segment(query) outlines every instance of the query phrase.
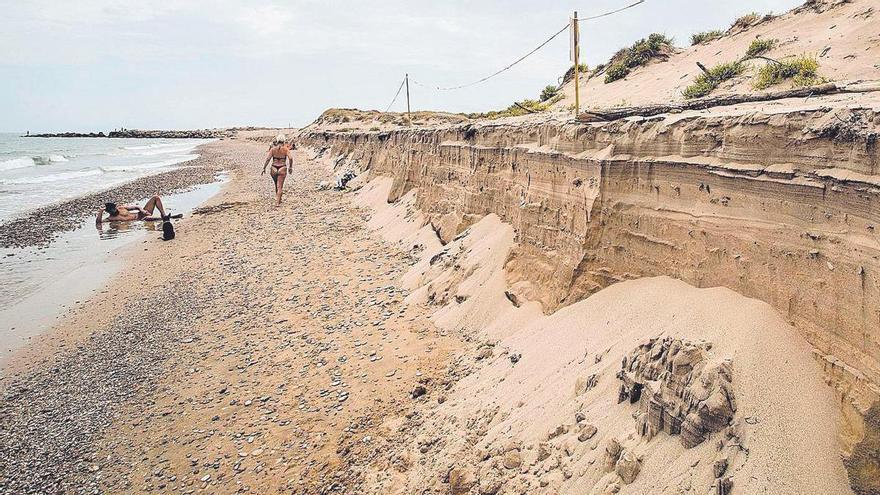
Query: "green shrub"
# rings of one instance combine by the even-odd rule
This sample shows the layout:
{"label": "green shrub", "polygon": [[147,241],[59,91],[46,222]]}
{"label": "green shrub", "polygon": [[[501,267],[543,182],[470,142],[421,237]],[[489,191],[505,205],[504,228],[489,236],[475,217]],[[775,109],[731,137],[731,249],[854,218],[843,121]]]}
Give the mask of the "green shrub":
{"label": "green shrub", "polygon": [[624,78],[631,70],[622,63],[615,63],[608,67],[605,73],[605,84]]}
{"label": "green shrub", "polygon": [[826,80],[818,75],[818,69],[819,65],[816,57],[802,55],[791,60],[778,63],[769,63],[761,68],[758,72],[758,76],[754,83],[755,89],[763,89],[782,82],[786,80],[792,80],[795,87],[809,86],[822,83]]}
{"label": "green shrub", "polygon": [[[563,84],[564,84],[570,81],[574,78],[574,65],[572,65],[566,72],[563,77]],[[589,69],[587,64],[578,64],[578,72],[581,74],[588,74]]]}
{"label": "green shrub", "polygon": [[762,16],[756,12],[752,12],[738,18],[734,22],[731,26],[731,29],[744,29],[751,26],[758,21]]}
{"label": "green shrub", "polygon": [[657,33],[653,33],[646,39],[639,40],[630,47],[619,50],[612,58],[606,71],[605,83],[609,83],[625,77],[632,69],[647,64],[650,60],[660,55],[666,49],[672,46],[673,40],[662,34]]}
{"label": "green shrub", "polygon": [[380,128],[375,126],[374,126],[369,129],[369,130],[374,132],[376,131],[380,131]]}
{"label": "green shrub", "polygon": [[[544,102],[540,102],[535,100],[527,99],[517,102],[519,106],[515,103],[502,110],[468,114],[468,117],[476,119],[482,118],[493,119],[524,115],[535,112],[541,112],[547,110],[551,104],[556,102],[563,95],[556,95],[550,101]],[[524,107],[529,110],[521,108]],[[555,99],[556,101],[551,101]]]}
{"label": "green shrub", "polygon": [[691,36],[691,44],[695,45],[721,38],[724,34],[724,31],[720,30],[712,30],[710,31],[696,33]]}
{"label": "green shrub", "polygon": [[754,39],[751,43],[746,53],[746,58],[756,57],[765,53],[771,50],[776,44],[779,41],[775,39]]}
{"label": "green shrub", "polygon": [[542,91],[540,97],[540,101],[543,102],[548,100],[552,98],[558,94],[559,88],[554,85],[547,85]]}
{"label": "green shrub", "polygon": [[709,69],[708,73],[704,73],[698,76],[691,85],[686,88],[683,92],[685,98],[690,99],[702,97],[709,94],[723,82],[737,76],[745,70],[745,64],[740,61],[734,61],[717,65]]}

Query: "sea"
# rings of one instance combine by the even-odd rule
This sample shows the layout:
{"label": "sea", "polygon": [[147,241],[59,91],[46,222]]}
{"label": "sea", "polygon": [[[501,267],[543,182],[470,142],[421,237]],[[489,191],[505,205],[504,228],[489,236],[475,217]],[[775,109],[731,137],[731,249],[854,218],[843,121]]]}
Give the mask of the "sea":
{"label": "sea", "polygon": [[[83,304],[103,287],[126,264],[121,250],[134,243],[161,236],[160,224],[151,222],[105,223],[96,226],[93,216],[89,216],[71,230],[61,233],[49,245],[0,249],[0,378],[4,375],[5,363],[16,351],[50,329],[69,311]],[[199,156],[196,147],[211,140],[184,139],[39,138],[0,133],[0,225],[38,208],[114,187],[141,177],[171,170]],[[182,213],[185,217],[220,191],[228,176],[220,173],[216,181],[163,197],[163,203],[175,213]],[[177,226],[178,240],[186,235],[185,227]]]}
{"label": "sea", "polygon": [[100,138],[46,138],[22,137],[18,134],[0,133],[0,224],[37,208],[98,191],[144,176],[166,171],[198,157],[194,148],[210,140],[190,139],[122,139]]}

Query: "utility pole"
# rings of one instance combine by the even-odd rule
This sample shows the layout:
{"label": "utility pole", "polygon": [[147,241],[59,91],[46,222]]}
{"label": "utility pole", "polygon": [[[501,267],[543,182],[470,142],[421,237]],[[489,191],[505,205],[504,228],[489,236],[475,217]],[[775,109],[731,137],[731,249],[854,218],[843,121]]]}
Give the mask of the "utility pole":
{"label": "utility pole", "polygon": [[575,119],[577,119],[579,115],[580,104],[579,89],[579,24],[577,11],[575,11],[571,22],[573,51],[574,71],[575,99]]}
{"label": "utility pole", "polygon": [[408,72],[405,77],[406,85],[407,107],[407,117],[410,125],[412,125],[411,115],[410,104],[410,96],[409,85]]}

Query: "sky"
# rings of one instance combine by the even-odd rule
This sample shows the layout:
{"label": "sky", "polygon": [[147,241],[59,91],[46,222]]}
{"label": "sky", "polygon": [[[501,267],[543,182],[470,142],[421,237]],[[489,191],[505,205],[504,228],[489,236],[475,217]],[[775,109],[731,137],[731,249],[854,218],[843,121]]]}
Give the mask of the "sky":
{"label": "sky", "polygon": [[[569,65],[569,37],[564,33],[511,70],[480,85],[454,91],[435,91],[432,87],[465,84],[484,77],[518,59],[565,26],[574,9],[584,17],[625,6],[634,0],[545,1],[403,0],[348,1],[278,0],[222,0],[206,1],[168,0],[78,0],[72,1],[0,0],[0,132],[106,131],[116,128],[185,129],[249,125],[274,126],[305,126],[327,108],[336,107],[386,110],[406,72],[410,74],[411,109],[469,112],[506,108],[512,101],[537,96],[545,85],[556,84]],[[693,32],[728,27],[735,18],[751,11],[783,13],[803,0],[647,0],[635,8],[581,25],[582,60],[592,66],[607,60],[615,51],[653,32],[663,32],[685,46]],[[391,110],[405,110],[405,98],[399,98]]]}

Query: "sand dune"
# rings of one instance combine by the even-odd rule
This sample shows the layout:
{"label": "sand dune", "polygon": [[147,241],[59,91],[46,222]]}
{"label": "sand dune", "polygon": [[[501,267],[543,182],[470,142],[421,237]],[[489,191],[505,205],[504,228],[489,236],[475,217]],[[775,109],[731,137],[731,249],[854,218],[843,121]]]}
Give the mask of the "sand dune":
{"label": "sand dune", "polygon": [[[807,55],[818,58],[820,76],[832,81],[880,80],[880,37],[876,30],[880,8],[880,0],[820,0],[807,2],[802,6],[767,20],[759,20],[744,29],[731,29],[720,39],[678,49],[665,60],[661,59],[633,71],[623,79],[605,85],[603,73],[581,81],[582,104],[587,108],[601,108],[622,105],[636,105],[683,100],[682,92],[701,72],[696,63],[710,67],[735,60],[744,56],[751,42],[756,39],[777,40],[776,46],[764,55],[775,60],[784,60],[788,57]],[[762,59],[749,61],[749,70],[719,87],[711,94],[718,95],[751,92],[755,71],[768,62]],[[562,109],[574,103],[574,86],[572,80],[561,87],[564,98],[553,106]],[[677,44],[687,45],[689,40],[676,40]]]}

